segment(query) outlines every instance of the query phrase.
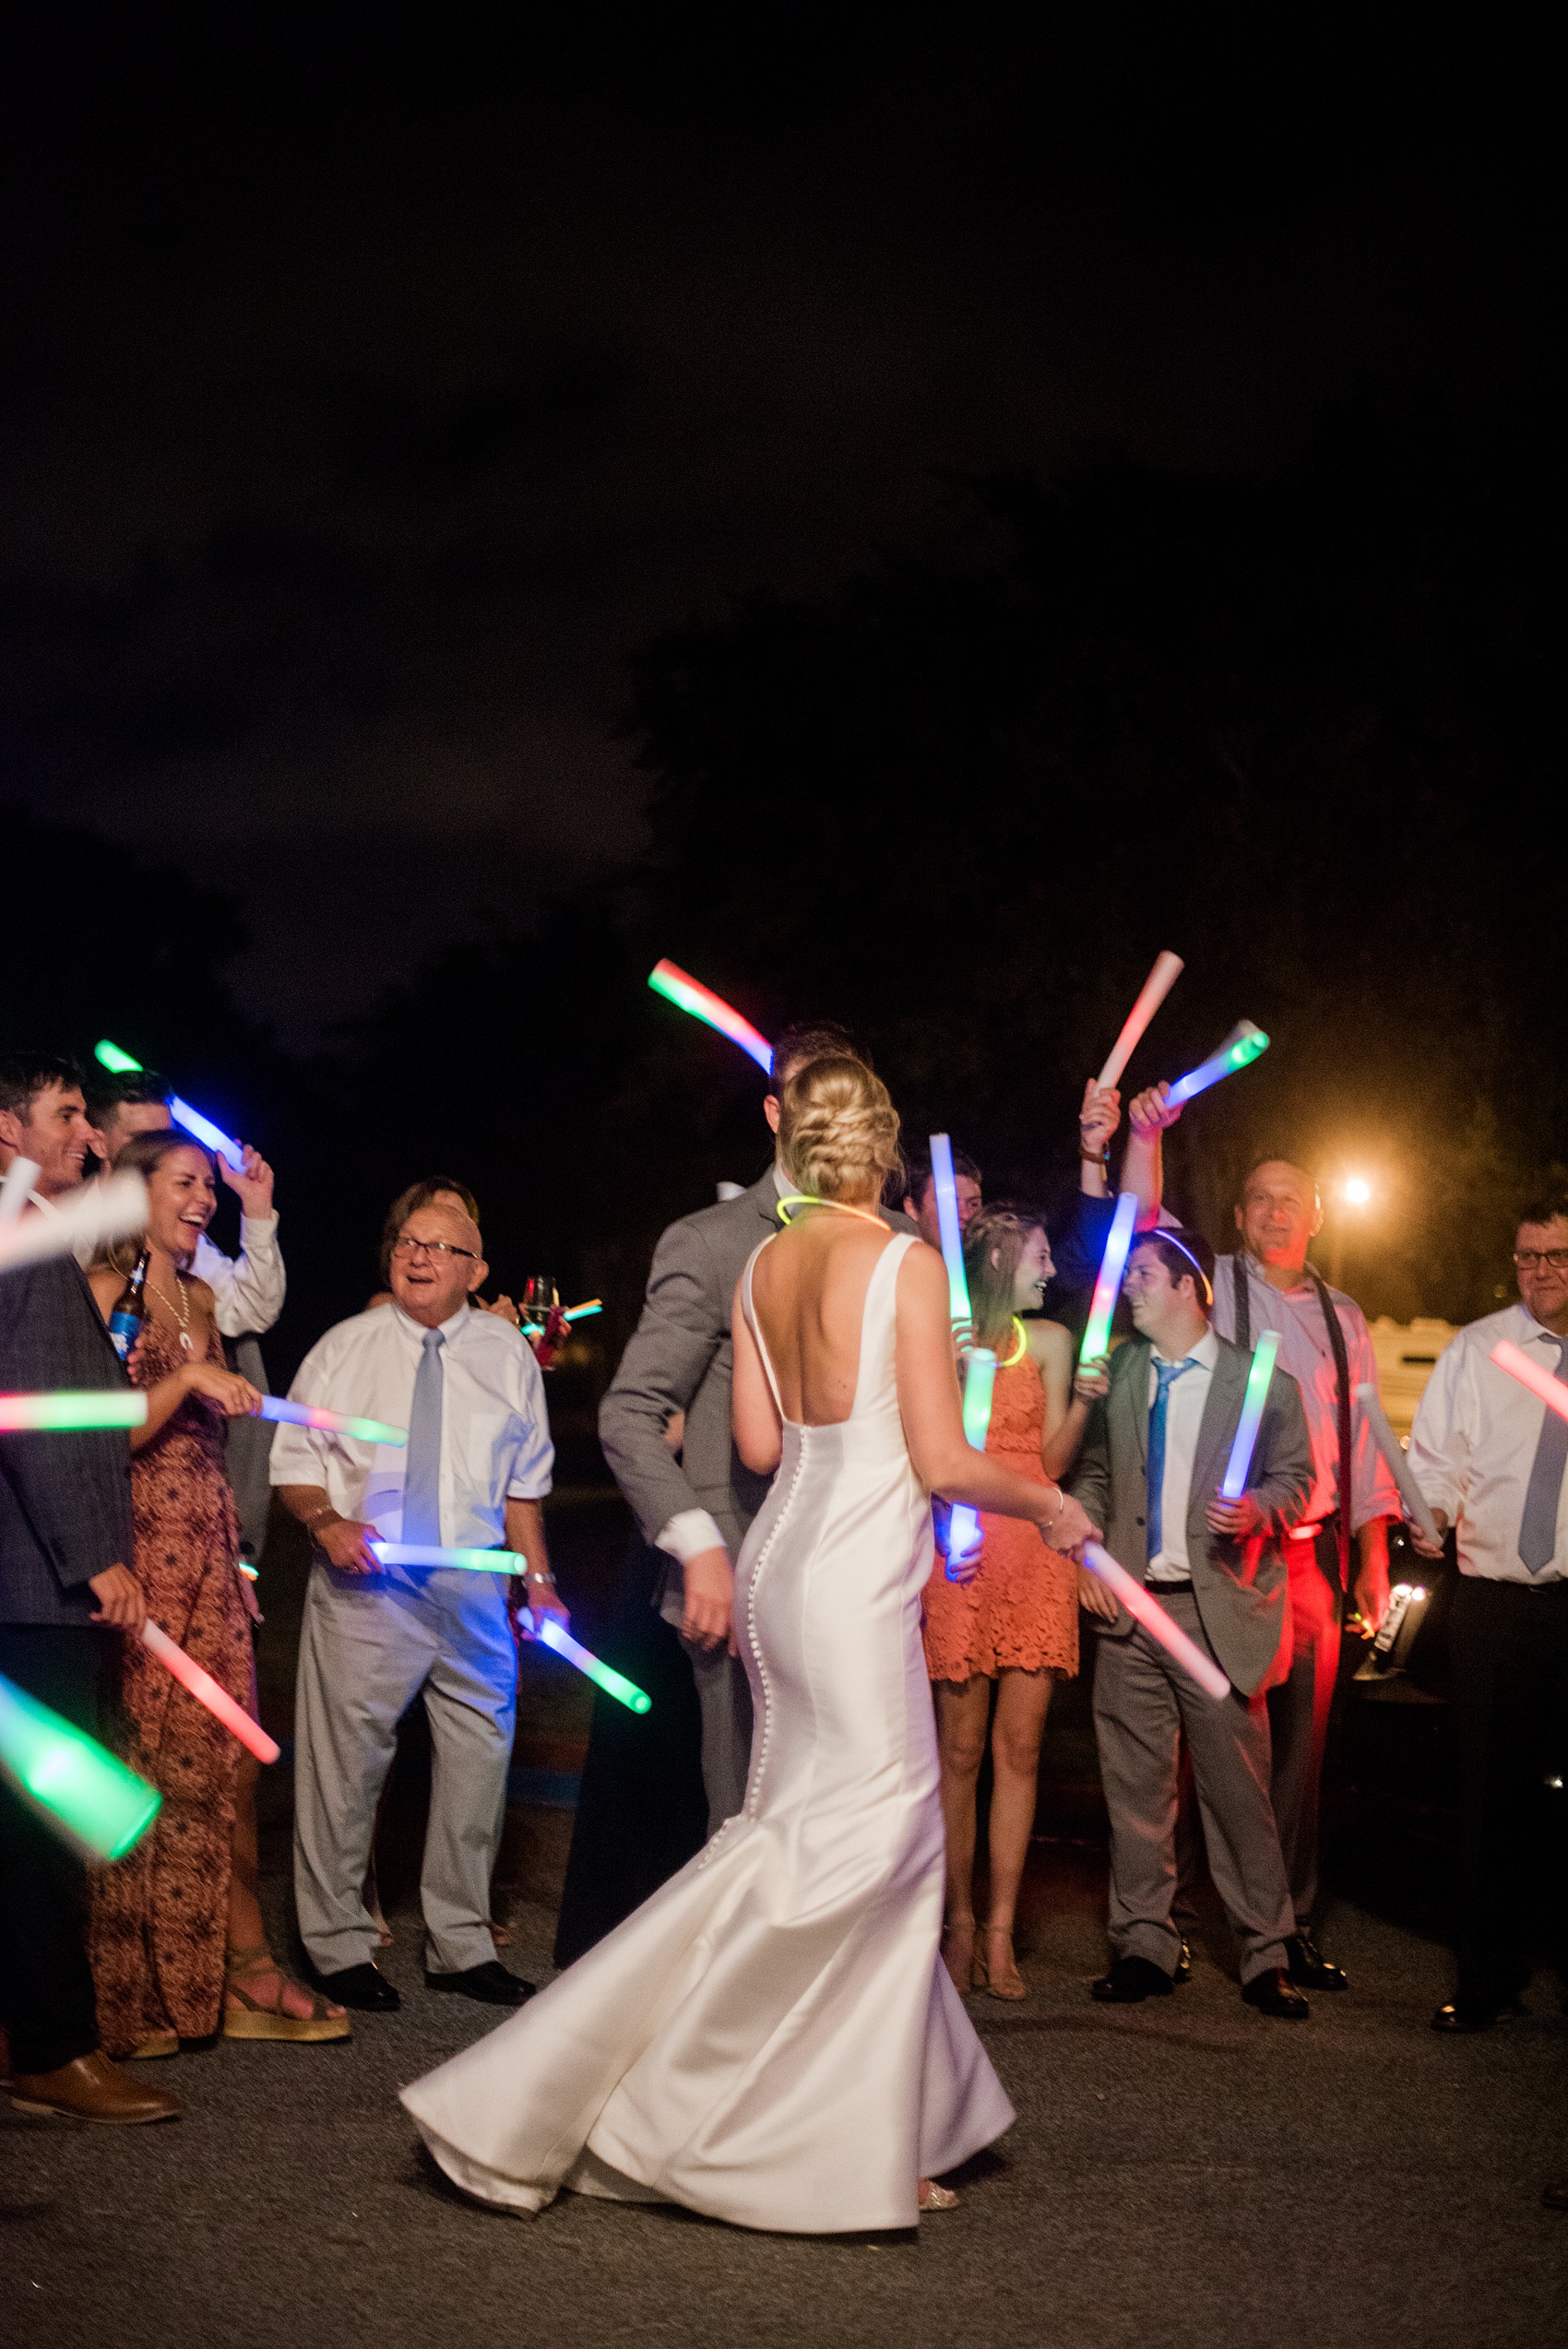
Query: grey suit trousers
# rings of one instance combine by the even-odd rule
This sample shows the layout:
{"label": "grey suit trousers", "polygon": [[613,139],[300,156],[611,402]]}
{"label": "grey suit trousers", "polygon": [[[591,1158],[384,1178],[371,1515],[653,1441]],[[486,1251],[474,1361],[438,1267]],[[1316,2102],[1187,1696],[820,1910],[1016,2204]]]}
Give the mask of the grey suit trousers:
{"label": "grey suit trousers", "polygon": [[[1177,1886],[1175,1850],[1180,1739],[1186,1735],[1212,1875],[1241,1947],[1241,1982],[1287,1963],[1284,1941],[1295,1928],[1289,1891],[1270,1799],[1270,1740],[1265,1697],[1245,1700],[1236,1691],[1216,1704],[1140,1627],[1125,1637],[1098,1640],[1093,1707],[1100,1766],[1111,1827],[1110,1937],[1113,1956],[1138,1955],[1174,1975],[1181,1940],[1171,1915]],[[1163,1606],[1199,1648],[1212,1655],[1192,1592],[1154,1587]]]}
{"label": "grey suit trousers", "polygon": [[379,1797],[393,1757],[398,1720],[422,1691],[432,1736],[433,1776],[421,1885],[429,1971],[464,1972],[495,1956],[488,1928],[491,1876],[497,1853],[516,1715],[517,1656],[499,1579],[458,1570],[362,1576],[339,1573],[318,1560],[313,1567],[302,1630],[296,1694],[294,1880],[301,1936],[314,1965],[328,1974],[376,1958],[379,1932],[362,1898]]}

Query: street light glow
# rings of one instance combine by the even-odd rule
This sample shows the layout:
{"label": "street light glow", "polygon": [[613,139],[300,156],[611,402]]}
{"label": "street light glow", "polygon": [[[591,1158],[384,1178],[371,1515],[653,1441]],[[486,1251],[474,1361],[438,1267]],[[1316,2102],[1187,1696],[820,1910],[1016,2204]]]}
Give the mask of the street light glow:
{"label": "street light glow", "polygon": [[1367,1204],[1372,1195],[1371,1185],[1364,1178],[1353,1176],[1347,1179],[1344,1187],[1344,1196],[1348,1204],[1359,1205]]}

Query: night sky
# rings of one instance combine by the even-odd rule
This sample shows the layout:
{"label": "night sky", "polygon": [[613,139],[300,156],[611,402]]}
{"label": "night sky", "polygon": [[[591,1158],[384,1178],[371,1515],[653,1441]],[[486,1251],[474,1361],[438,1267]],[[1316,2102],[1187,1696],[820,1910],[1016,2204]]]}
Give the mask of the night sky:
{"label": "night sky", "polygon": [[494,12],[278,8],[78,15],[13,51],[9,92],[0,623],[0,797],[93,830],[234,894],[250,943],[235,972],[251,1010],[306,1044],[446,941],[532,920],[548,895],[644,852],[644,785],[624,728],[628,659],[648,637],[755,587],[825,593],[886,545],[914,545],[944,524],[959,476],[1019,465],[1048,480],[1086,446],[1173,468],[1264,470],[1291,458],[1328,410],[1360,400],[1389,416],[1434,416],[1480,467],[1533,443],[1545,160],[1531,112],[1545,72],[1493,26],[1463,45],[1428,25],[1417,57],[1298,17],[1299,47],[1243,15],[1154,30],[1129,17],[1078,40],[981,16],[932,33],[799,11],[733,14],[704,37],[574,14],[571,46]]}

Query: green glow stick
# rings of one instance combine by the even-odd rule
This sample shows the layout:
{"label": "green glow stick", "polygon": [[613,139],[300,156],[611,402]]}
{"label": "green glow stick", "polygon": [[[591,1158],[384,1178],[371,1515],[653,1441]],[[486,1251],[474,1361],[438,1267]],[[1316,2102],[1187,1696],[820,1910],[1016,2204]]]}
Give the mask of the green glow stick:
{"label": "green glow stick", "polygon": [[1080,1367],[1100,1358],[1107,1351],[1114,1312],[1133,1240],[1139,1203],[1135,1192],[1124,1192],[1119,1194],[1094,1291],[1079,1358]]}
{"label": "green glow stick", "polygon": [[49,1817],[66,1839],[98,1859],[113,1860],[131,1849],[160,1810],[161,1796],[83,1731],[0,1676],[0,1768],[20,1792]]}
{"label": "green glow stick", "polygon": [[1262,1417],[1279,1347],[1279,1334],[1268,1329],[1261,1335],[1252,1360],[1242,1406],[1220,1492],[1223,1499],[1235,1501],[1244,1493]]}
{"label": "green glow stick", "polygon": [[[962,1406],[963,1429],[967,1441],[973,1450],[983,1453],[988,1436],[997,1362],[993,1350],[976,1347],[967,1355]],[[949,1522],[946,1574],[948,1581],[959,1579],[953,1570],[971,1557],[980,1541],[978,1513],[966,1503],[954,1506]]]}
{"label": "green glow stick", "polygon": [[561,1627],[554,1616],[531,1614],[538,1639],[572,1664],[600,1688],[637,1714],[647,1714],[651,1708],[651,1699],[640,1688],[591,1654]]}
{"label": "green glow stick", "polygon": [[432,1545],[408,1544],[373,1541],[367,1546],[382,1564],[413,1567],[453,1568],[516,1575],[526,1573],[526,1558],[504,1548],[447,1548]]}
{"label": "green glow stick", "polygon": [[64,1431],[131,1428],[144,1424],[148,1415],[147,1394],[125,1389],[0,1395],[0,1432],[32,1430]]}
{"label": "green glow stick", "polygon": [[113,1074],[135,1074],[143,1072],[143,1064],[111,1041],[102,1038],[95,1046],[93,1054],[102,1067]]}
{"label": "green glow stick", "polygon": [[1168,1104],[1173,1106],[1183,1102],[1258,1058],[1269,1046],[1270,1038],[1253,1023],[1243,1018],[1236,1026],[1217,1051],[1192,1072],[1175,1081],[1169,1088]]}

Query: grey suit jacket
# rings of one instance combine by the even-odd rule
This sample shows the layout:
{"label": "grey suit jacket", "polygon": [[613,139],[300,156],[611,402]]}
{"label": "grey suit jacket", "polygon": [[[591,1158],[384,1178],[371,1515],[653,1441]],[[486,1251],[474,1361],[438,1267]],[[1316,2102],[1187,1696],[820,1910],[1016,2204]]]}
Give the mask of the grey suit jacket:
{"label": "grey suit jacket", "polygon": [[[87,1625],[98,1604],[87,1583],[113,1563],[133,1564],[129,1435],[124,1430],[16,1433],[0,1436],[0,1621],[21,1625]],[[127,1380],[82,1271],[69,1255],[0,1275],[0,1392],[123,1389]]]}
{"label": "grey suit jacket", "polygon": [[[642,1314],[600,1409],[599,1434],[611,1470],[649,1543],[679,1512],[706,1509],[716,1521],[734,1555],[767,1489],[769,1479],[746,1469],[734,1450],[731,1432],[731,1311],[735,1289],[749,1254],[778,1227],[777,1191],[772,1168],[742,1195],[689,1215],[666,1228],[654,1253]],[[664,1430],[674,1412],[685,1413],[683,1457],[676,1461],[664,1441]],[[895,1230],[913,1229],[906,1217],[890,1214],[884,1217]]]}
{"label": "grey suit jacket", "polygon": [[[1199,1430],[1185,1524],[1193,1592],[1205,1632],[1223,1670],[1241,1694],[1250,1696],[1274,1678],[1286,1631],[1288,1573],[1282,1547],[1287,1528],[1300,1518],[1313,1486],[1312,1456],[1301,1392],[1293,1377],[1275,1370],[1257,1438],[1246,1492],[1270,1517],[1266,1530],[1242,1544],[1213,1533],[1205,1513],[1223,1474],[1241,1412],[1251,1360],[1247,1350],[1218,1337],[1219,1351]],[[1146,1481],[1150,1343],[1142,1337],[1121,1347],[1111,1358],[1110,1393],[1092,1408],[1071,1489],[1093,1520],[1105,1529],[1105,1547],[1138,1582],[1147,1582]],[[1134,1625],[1124,1610],[1114,1626],[1099,1626],[1111,1636],[1127,1636]]]}

